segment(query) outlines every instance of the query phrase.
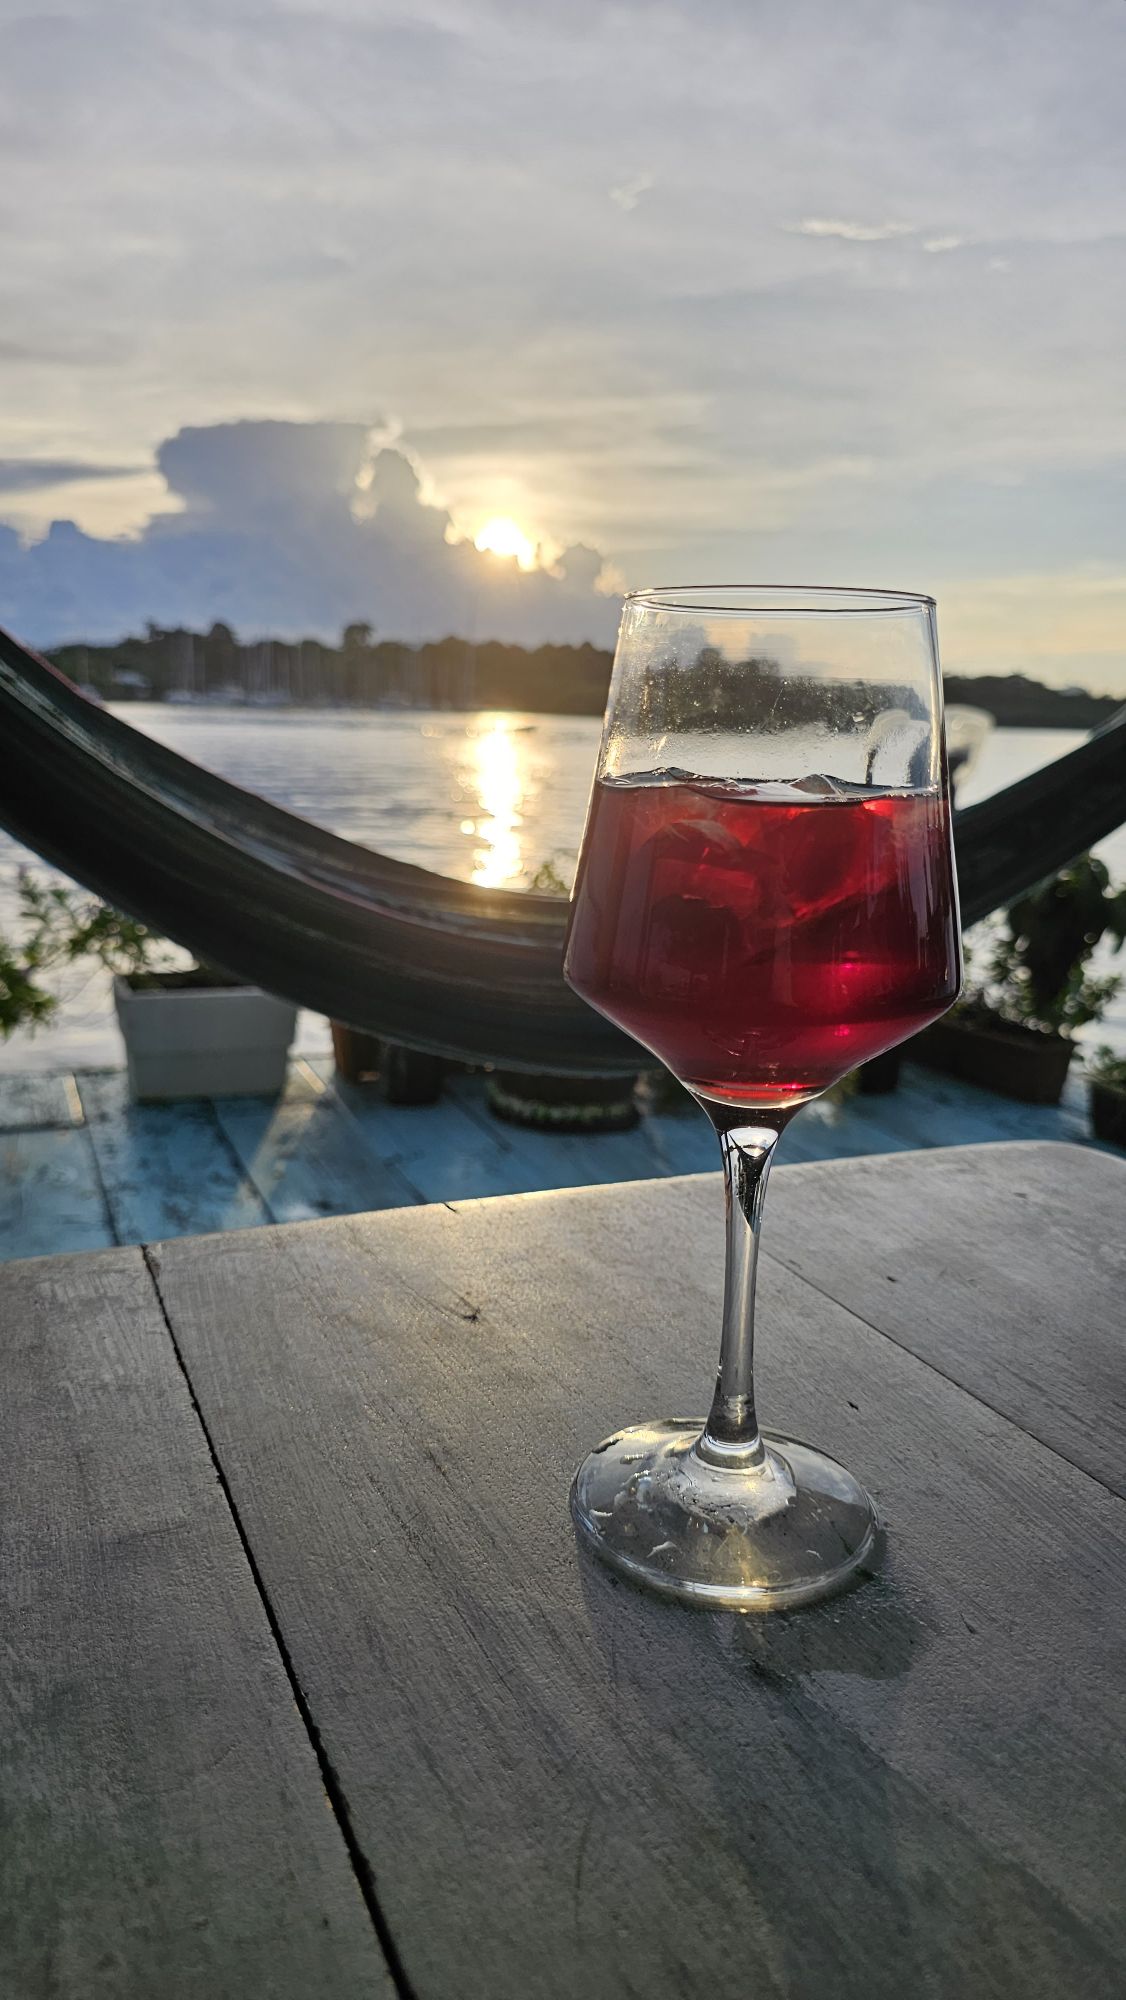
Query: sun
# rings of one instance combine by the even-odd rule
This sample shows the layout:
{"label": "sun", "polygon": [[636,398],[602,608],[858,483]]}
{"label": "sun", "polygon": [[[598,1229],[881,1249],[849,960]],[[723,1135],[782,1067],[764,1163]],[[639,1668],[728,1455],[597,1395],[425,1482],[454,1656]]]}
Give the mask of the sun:
{"label": "sun", "polygon": [[475,546],[479,551],[486,552],[505,558],[515,558],[521,569],[531,570],[535,565],[537,551],[535,542],[523,531],[517,522],[508,517],[495,517],[485,523],[475,537]]}

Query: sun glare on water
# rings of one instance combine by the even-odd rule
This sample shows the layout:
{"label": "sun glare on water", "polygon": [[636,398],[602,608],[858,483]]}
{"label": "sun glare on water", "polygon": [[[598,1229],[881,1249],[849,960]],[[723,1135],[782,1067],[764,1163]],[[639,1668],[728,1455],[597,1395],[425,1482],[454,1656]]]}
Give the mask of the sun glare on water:
{"label": "sun glare on water", "polygon": [[508,517],[495,517],[484,524],[475,537],[475,545],[478,550],[507,558],[515,558],[521,569],[530,570],[535,566],[536,545],[514,520]]}
{"label": "sun glare on water", "polygon": [[524,756],[505,717],[499,716],[476,737],[474,767],[467,775],[477,794],[480,819],[468,822],[481,843],[475,851],[472,880],[482,887],[503,887],[516,882],[522,870],[521,826],[525,791]]}

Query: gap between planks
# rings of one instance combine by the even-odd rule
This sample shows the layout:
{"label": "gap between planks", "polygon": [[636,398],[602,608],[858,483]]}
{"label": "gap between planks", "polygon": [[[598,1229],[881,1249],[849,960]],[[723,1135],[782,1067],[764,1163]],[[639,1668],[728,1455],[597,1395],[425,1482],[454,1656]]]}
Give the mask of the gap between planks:
{"label": "gap between planks", "polygon": [[417,2000],[415,1989],[406,1972],[395,1941],[378,1900],[374,1871],[359,1842],[348,1802],[301,1683],[280,1622],[238,1508],[174,1328],[160,1283],[160,1259],[156,1245],[139,1245],[158,1310],[184,1383],[226,1506],[231,1519],[304,1728],[317,1762],[328,1802],[341,1833],[361,1898],[377,1937],[399,2000]]}

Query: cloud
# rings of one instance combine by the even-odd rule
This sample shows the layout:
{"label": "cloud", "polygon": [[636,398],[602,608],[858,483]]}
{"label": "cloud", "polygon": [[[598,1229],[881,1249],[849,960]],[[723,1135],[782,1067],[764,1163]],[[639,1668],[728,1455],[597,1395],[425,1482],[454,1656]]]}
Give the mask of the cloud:
{"label": "cloud", "polygon": [[288,511],[301,493],[350,497],[371,457],[371,427],[348,423],[259,420],[199,427],[184,427],[157,448],[157,464],[169,487],[192,513],[234,523]]}
{"label": "cloud", "polygon": [[1120,563],[1086,564],[1081,570],[1054,572],[1048,569],[1018,575],[963,579],[949,594],[948,606],[941,619],[944,657],[969,672],[1027,673],[1035,677],[1088,686],[1095,692],[1121,692],[1123,683],[1123,634],[1126,629],[1126,573]]}
{"label": "cloud", "polygon": [[621,209],[628,212],[634,210],[641,199],[654,185],[654,178],[651,174],[643,172],[617,186],[611,187],[609,191],[609,199]]}
{"label": "cloud", "polygon": [[852,242],[871,243],[909,236],[915,233],[915,225],[891,220],[878,223],[863,223],[814,217],[803,218],[795,233],[816,238],[837,238]]}
{"label": "cloud", "polygon": [[16,493],[42,490],[63,485],[125,477],[145,469],[141,467],[91,463],[67,460],[29,459],[0,459],[0,493]]}
{"label": "cloud", "polygon": [[551,570],[521,571],[515,562],[483,553],[457,535],[448,511],[425,501],[417,467],[401,450],[374,446],[372,429],[355,423],[266,421],[186,427],[160,444],[157,463],[181,511],[157,516],[132,541],[89,535],[69,521],[55,521],[43,539],[24,547],[13,530],[0,527],[0,621],[39,646],[77,639],[113,640],[152,621],[200,627],[221,618],[247,639],[260,635],[334,637],[349,620],[367,619],[385,636],[414,640],[457,634],[527,643],[612,639],[618,604],[606,593],[603,555],[579,542],[564,550]]}
{"label": "cloud", "polygon": [[[448,552],[408,496],[405,520],[432,540],[386,575],[390,499],[369,514],[371,445],[322,435],[316,474],[310,423],[387,405],[406,426],[398,444],[465,528],[509,514],[533,536],[606,549],[632,583],[722,574],[929,584],[1110,561],[1120,544],[1126,453],[1120,329],[1126,321],[1122,0],[1029,0],[1019,15],[972,0],[900,7],[890,36],[881,0],[793,7],[718,0],[703,36],[692,0],[525,2],[514,33],[511,0],[287,0],[69,1],[44,13],[22,0],[6,28],[0,87],[0,450],[12,461],[135,463],[186,425],[206,438],[233,415],[301,419],[294,496],[278,436],[249,461],[241,433],[224,459],[181,443],[174,500],[157,474],[10,491],[0,512],[37,542],[57,514],[79,523],[28,564],[14,536],[3,537],[5,585],[40,631],[81,628],[95,595],[115,620],[195,611],[188,560],[257,627],[284,599],[299,614],[398,616],[463,622],[457,591],[514,624],[586,616],[580,591],[548,576],[478,589],[479,568]],[[191,521],[145,526],[160,504],[180,506]]]}

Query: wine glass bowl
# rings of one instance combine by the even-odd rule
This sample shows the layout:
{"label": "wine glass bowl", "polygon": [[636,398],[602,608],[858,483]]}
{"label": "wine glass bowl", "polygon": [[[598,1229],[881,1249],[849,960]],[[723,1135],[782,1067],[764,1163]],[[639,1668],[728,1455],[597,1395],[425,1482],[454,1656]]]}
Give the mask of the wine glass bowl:
{"label": "wine glass bowl", "polygon": [[751,1609],[805,1601],[837,1586],[870,1551],[876,1518],[869,1498],[848,1472],[809,1446],[758,1432],[752,1375],[754,1278],[765,1183],[777,1138],[798,1106],[939,1016],[958,994],[961,966],[933,601],[909,593],[740,589],[644,591],[626,601],[571,913],[565,976],[582,996],[655,1053],[703,1104],[720,1138],[728,1208],[728,1263],[719,1379],[709,1419],[641,1426],[607,1441],[579,1467],[571,1502],[581,1534],[614,1567],[672,1596]]}
{"label": "wine glass bowl", "polygon": [[957,955],[943,876],[949,837],[945,800],[933,793],[801,791],[800,784],[745,785],[661,775],[600,778],[595,784],[568,951],[567,976],[579,993],[651,1049],[695,1094],[742,1105],[798,1104],[938,1017],[955,997]]}

